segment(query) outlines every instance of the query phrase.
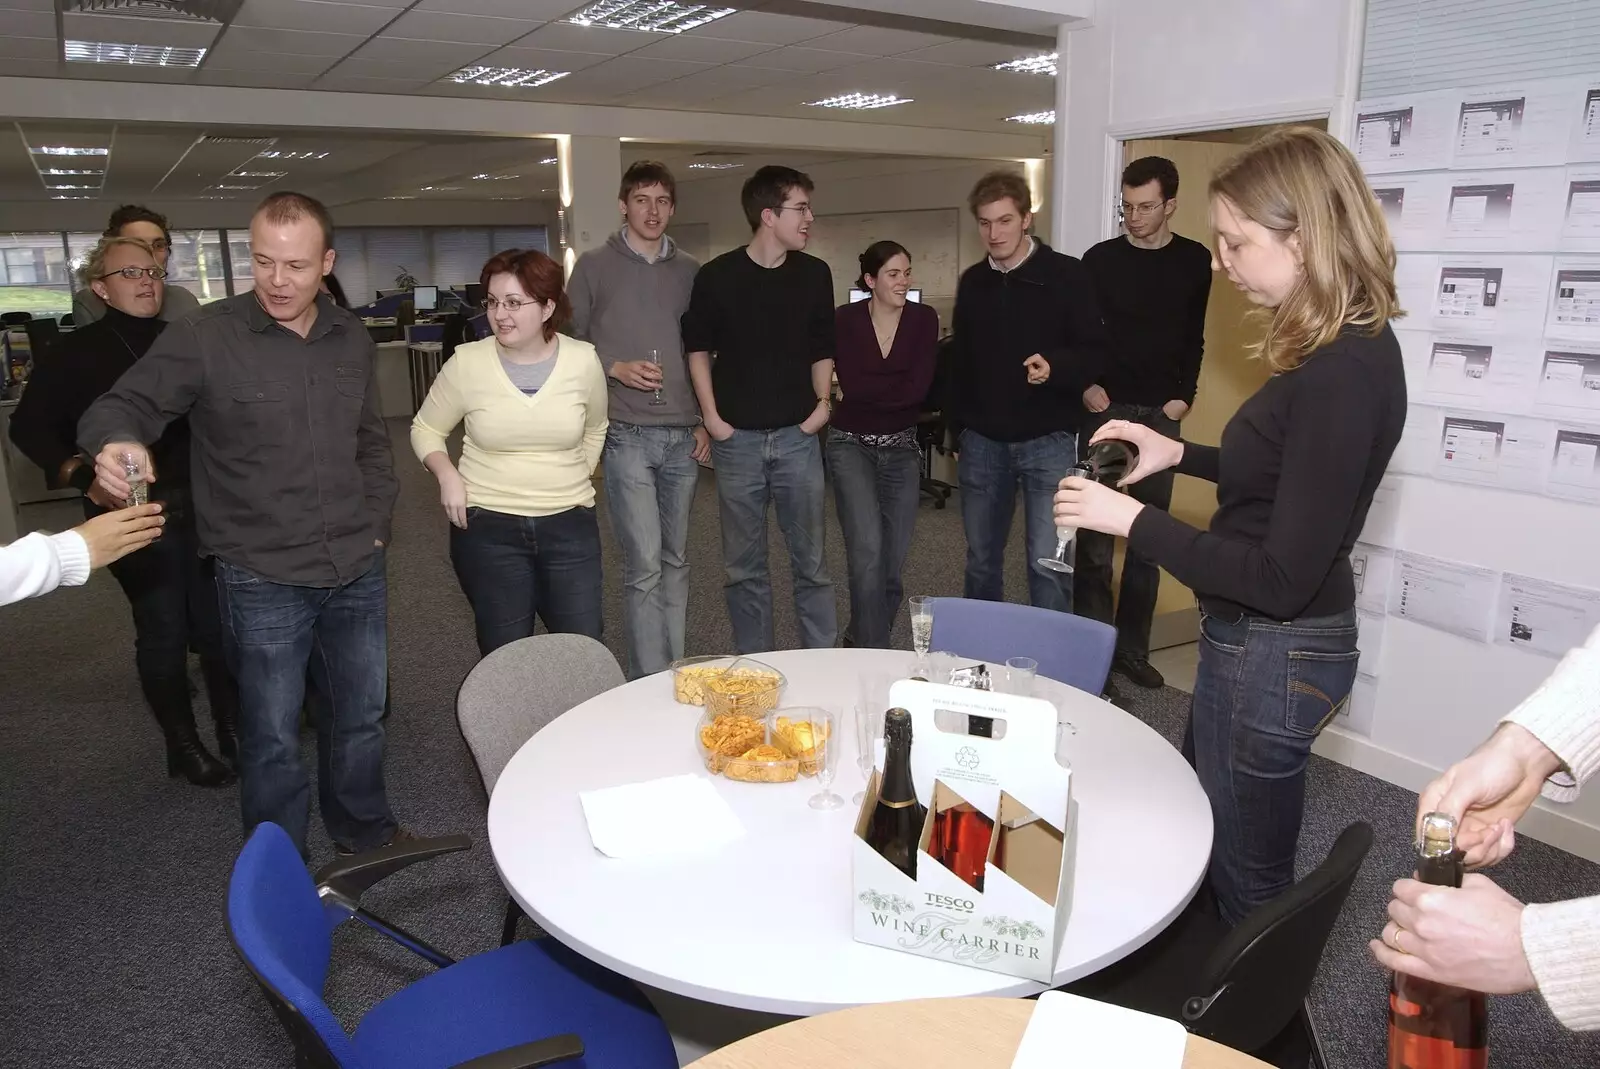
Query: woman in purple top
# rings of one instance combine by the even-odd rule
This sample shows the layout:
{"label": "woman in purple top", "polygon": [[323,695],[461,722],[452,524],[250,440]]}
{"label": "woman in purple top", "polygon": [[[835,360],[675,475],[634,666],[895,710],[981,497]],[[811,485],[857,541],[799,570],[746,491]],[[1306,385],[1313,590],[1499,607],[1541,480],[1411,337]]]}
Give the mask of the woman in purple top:
{"label": "woman in purple top", "polygon": [[939,325],[933,308],[906,301],[911,282],[910,253],[893,241],[877,241],[858,257],[862,273],[856,287],[870,291],[870,299],[842,306],[836,310],[835,368],[842,397],[833,410],[826,449],[847,556],[852,617],[844,635],[846,646],[886,648],[902,596],[902,570],[912,537],[920,495],[920,459],[915,432],[920,409],[933,381]]}

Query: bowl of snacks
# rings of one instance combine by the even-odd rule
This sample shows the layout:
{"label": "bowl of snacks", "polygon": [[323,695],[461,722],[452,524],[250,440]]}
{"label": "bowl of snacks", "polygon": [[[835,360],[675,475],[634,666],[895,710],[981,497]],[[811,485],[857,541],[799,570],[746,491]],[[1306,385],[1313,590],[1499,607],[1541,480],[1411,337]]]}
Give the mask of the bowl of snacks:
{"label": "bowl of snacks", "polygon": [[828,741],[826,735],[818,738],[817,731],[826,731],[820,723],[814,723],[806,714],[805,710],[788,710],[780,709],[769,716],[769,733],[774,745],[787,756],[797,761],[800,773],[807,776],[817,775],[819,758],[818,749]]}
{"label": "bowl of snacks", "polygon": [[701,755],[708,771],[733,779],[751,782],[790,782],[797,778],[800,762],[773,744],[769,717],[743,713],[715,713],[708,709],[700,718],[697,728],[697,739]]}
{"label": "bowl of snacks", "polygon": [[706,704],[705,681],[728,668],[738,658],[716,654],[716,656],[700,656],[680,659],[671,665],[675,702],[702,707]]}
{"label": "bowl of snacks", "polygon": [[705,694],[705,708],[713,714],[741,714],[760,717],[776,707],[785,678],[779,671],[761,662],[748,658],[739,658],[718,672],[705,676],[702,686]]}

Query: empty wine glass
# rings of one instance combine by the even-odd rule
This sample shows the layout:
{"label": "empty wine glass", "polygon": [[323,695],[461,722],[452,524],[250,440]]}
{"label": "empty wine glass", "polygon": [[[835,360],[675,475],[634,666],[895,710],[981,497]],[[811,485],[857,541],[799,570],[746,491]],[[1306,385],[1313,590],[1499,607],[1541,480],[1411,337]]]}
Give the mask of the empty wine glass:
{"label": "empty wine glass", "polygon": [[1022,656],[1007,659],[1005,666],[1005,692],[1012,695],[1023,696],[1033,696],[1034,688],[1038,665],[1035,659]]}
{"label": "empty wine glass", "polygon": [[[854,720],[857,767],[864,781],[869,781],[875,764],[876,745],[883,733],[884,714],[876,711],[875,704],[862,704],[855,708]],[[862,790],[857,792],[852,799],[853,804],[860,806],[866,793]]]}
{"label": "empty wine glass", "polygon": [[[649,360],[656,367],[659,373],[662,367],[662,359],[660,350],[653,349],[649,351]],[[663,398],[661,388],[659,385],[654,389],[652,400],[648,403],[653,406],[663,405],[667,404]]]}
{"label": "empty wine glass", "polygon": [[822,790],[808,801],[810,808],[828,810],[841,807],[844,803],[844,798],[831,792],[829,788],[836,774],[842,748],[837,733],[837,719],[831,711],[818,708],[801,709],[809,721],[812,747],[810,759],[801,761],[803,769],[807,764],[814,766],[817,781]]}

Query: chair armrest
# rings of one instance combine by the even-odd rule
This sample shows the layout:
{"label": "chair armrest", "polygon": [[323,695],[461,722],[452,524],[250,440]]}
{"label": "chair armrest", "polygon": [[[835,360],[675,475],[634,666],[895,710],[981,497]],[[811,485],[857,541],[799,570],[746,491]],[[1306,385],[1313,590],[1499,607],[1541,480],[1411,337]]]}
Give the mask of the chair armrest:
{"label": "chair armrest", "polygon": [[463,834],[411,840],[399,845],[383,847],[336,860],[324,866],[315,873],[314,880],[319,889],[328,888],[347,896],[353,901],[358,900],[363,892],[381,880],[413,864],[447,854],[470,849],[471,839]]}
{"label": "chair armrest", "polygon": [[583,1057],[585,1050],[579,1035],[569,1033],[550,1037],[478,1057],[457,1065],[454,1069],[533,1069]]}

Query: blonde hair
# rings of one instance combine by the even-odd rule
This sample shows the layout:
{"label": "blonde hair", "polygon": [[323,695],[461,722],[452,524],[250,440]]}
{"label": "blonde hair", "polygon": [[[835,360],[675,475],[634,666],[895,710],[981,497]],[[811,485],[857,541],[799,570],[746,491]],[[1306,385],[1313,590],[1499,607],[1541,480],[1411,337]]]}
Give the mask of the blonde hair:
{"label": "blonde hair", "polygon": [[135,247],[151,255],[152,259],[157,259],[152,247],[147,241],[137,238],[115,236],[102,238],[79,271],[79,277],[82,284],[86,288],[106,273],[105,266],[109,251],[120,246],[130,246]]}
{"label": "blonde hair", "polygon": [[1296,369],[1313,351],[1333,341],[1347,326],[1375,336],[1389,320],[1402,316],[1394,284],[1395,250],[1382,212],[1350,151],[1329,133],[1305,127],[1292,127],[1267,134],[1222,166],[1209,183],[1211,197],[1224,197],[1240,214],[1284,238],[1298,232],[1304,273],[1276,309],[1256,351],[1276,372]]}

